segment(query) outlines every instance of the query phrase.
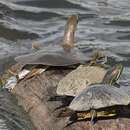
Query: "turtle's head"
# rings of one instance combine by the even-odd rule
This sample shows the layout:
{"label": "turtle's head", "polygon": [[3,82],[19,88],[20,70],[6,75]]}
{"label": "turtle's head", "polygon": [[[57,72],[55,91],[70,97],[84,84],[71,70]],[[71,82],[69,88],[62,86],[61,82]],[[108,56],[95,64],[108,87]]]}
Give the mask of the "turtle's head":
{"label": "turtle's head", "polygon": [[101,51],[96,51],[96,53],[95,51],[93,55],[92,53],[91,59],[91,63],[98,64],[103,64],[107,62],[107,56]]}
{"label": "turtle's head", "polygon": [[62,45],[64,49],[70,49],[74,47],[74,41],[75,37],[74,36],[75,32],[78,22],[79,18],[78,15],[71,15],[68,19],[68,20],[65,26],[64,36],[63,40],[63,44]]}
{"label": "turtle's head", "polygon": [[105,76],[104,75],[103,83],[111,85],[115,84],[116,82],[119,78],[123,70],[123,65],[122,64],[118,64],[108,70]]}

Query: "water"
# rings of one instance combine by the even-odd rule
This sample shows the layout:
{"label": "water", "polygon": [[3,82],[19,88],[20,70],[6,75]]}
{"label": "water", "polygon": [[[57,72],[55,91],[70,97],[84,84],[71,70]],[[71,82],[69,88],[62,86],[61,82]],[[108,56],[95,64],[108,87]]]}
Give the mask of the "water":
{"label": "water", "polygon": [[29,117],[25,116],[28,115],[23,111],[22,107],[17,106],[17,100],[9,93],[5,90],[0,90],[0,130],[34,130],[34,128],[29,118]]}
{"label": "water", "polygon": [[[64,26],[68,16],[72,14],[79,14],[80,19],[76,33],[76,45],[80,47],[84,52],[87,52],[95,49],[99,49],[104,51],[110,57],[108,61],[112,63],[110,64],[121,63],[126,67],[121,78],[120,82],[127,86],[130,82],[129,80],[130,72],[130,0],[69,0],[10,0],[0,0],[0,61],[0,73],[9,66],[14,63],[15,63],[14,58],[16,56],[24,53],[28,53],[32,51],[31,46],[32,42],[38,42],[44,46],[51,44],[56,44],[60,39],[63,35]],[[7,127],[3,125],[8,124],[6,123],[4,118],[0,118],[0,128],[3,126],[3,130]]]}

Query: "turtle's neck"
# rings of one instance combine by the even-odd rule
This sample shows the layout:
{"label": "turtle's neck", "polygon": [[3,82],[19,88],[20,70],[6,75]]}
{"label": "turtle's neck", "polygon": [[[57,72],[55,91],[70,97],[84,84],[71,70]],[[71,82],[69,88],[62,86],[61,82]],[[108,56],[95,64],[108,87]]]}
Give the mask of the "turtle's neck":
{"label": "turtle's neck", "polygon": [[63,44],[62,45],[65,50],[69,50],[74,47],[74,36],[78,21],[78,16],[77,15],[74,15],[70,16],[65,26],[64,36],[63,40]]}
{"label": "turtle's neck", "polygon": [[113,85],[115,85],[117,80],[119,79],[121,74],[123,70],[123,66],[120,64],[118,64],[112,67],[113,68],[108,69],[107,73],[105,75],[102,83],[104,84],[108,84],[112,86]]}

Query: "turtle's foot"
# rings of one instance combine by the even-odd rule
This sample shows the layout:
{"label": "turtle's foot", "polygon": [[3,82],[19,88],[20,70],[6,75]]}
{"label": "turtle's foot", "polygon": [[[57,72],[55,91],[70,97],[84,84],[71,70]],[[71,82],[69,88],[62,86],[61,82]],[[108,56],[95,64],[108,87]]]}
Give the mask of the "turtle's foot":
{"label": "turtle's foot", "polygon": [[72,116],[76,113],[74,111],[70,110],[67,108],[65,108],[65,109],[61,111],[58,115],[58,117],[67,117]]}
{"label": "turtle's foot", "polygon": [[62,103],[62,105],[61,105],[57,107],[56,107],[54,111],[56,111],[56,110],[64,108],[68,106],[73,99],[75,97],[71,96],[53,96],[49,98],[48,101],[58,101]]}

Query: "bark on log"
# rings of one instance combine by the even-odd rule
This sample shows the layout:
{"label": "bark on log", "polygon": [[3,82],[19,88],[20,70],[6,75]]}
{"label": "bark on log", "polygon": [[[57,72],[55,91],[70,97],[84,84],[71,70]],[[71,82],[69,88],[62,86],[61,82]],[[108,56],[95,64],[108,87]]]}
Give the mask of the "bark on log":
{"label": "bark on log", "polygon": [[56,102],[48,101],[49,98],[56,95],[56,88],[58,83],[65,75],[71,71],[70,69],[63,69],[59,68],[57,69],[51,69],[47,71],[28,80],[23,80],[19,82],[12,92],[17,97],[19,105],[23,106],[24,110],[28,113],[37,130],[64,130],[62,129],[69,130],[117,130],[129,130],[130,128],[130,119],[128,118],[123,118],[119,117],[114,119],[104,120],[99,120],[92,126],[90,122],[88,121],[84,121],[75,123],[65,128],[64,127],[68,121],[68,118],[58,118],[57,116],[60,110],[56,110],[54,109],[61,105],[61,102],[57,101]]}

